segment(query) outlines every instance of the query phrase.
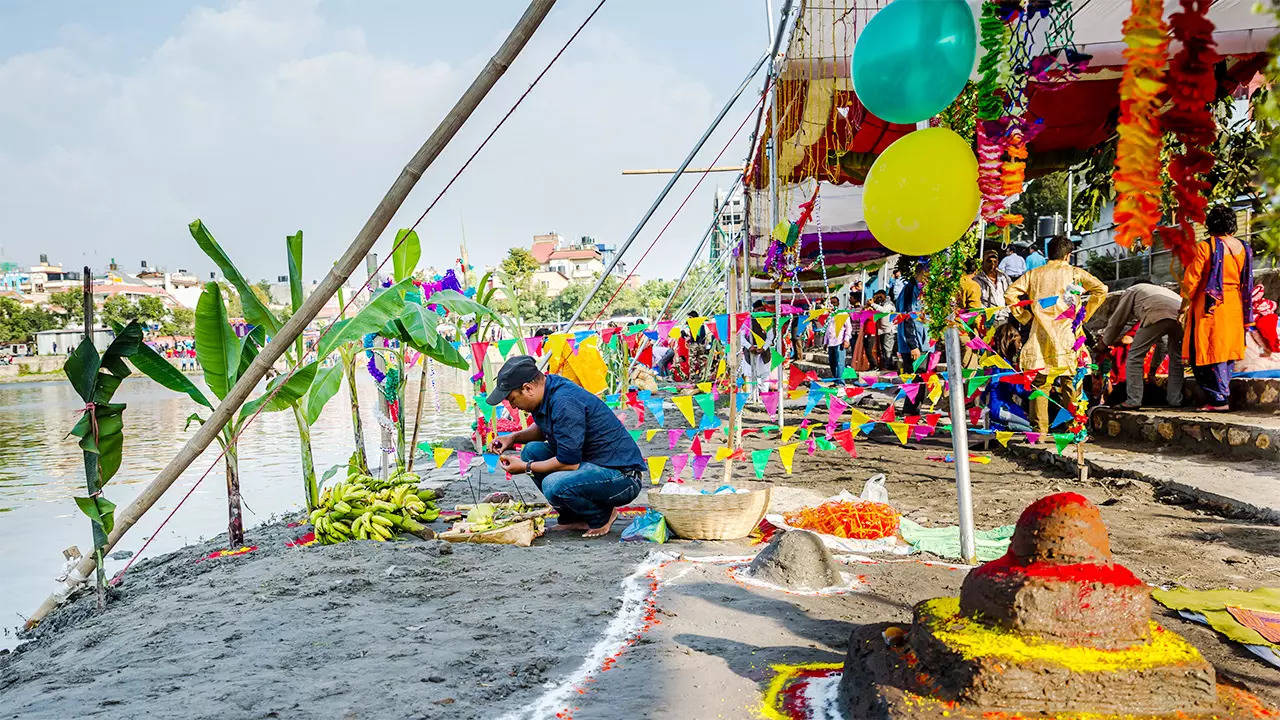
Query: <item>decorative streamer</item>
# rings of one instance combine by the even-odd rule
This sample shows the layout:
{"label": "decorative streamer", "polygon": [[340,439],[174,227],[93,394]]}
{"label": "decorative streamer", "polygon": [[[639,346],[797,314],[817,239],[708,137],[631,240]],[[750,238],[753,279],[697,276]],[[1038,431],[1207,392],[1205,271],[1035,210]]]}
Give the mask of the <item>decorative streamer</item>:
{"label": "decorative streamer", "polygon": [[1169,40],[1163,17],[1164,0],[1132,0],[1131,15],[1123,24],[1126,62],[1120,86],[1120,113],[1114,177],[1116,195],[1114,218],[1116,223],[1115,242],[1123,247],[1146,246],[1160,218],[1161,191],[1160,158],[1162,138],[1155,118],[1161,104],[1160,96],[1166,89],[1163,74]]}

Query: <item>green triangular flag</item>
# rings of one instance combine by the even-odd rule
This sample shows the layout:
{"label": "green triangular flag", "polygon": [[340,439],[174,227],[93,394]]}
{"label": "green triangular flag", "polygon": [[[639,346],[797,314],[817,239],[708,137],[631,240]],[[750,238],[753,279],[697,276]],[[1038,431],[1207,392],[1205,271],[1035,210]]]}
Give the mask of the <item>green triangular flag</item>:
{"label": "green triangular flag", "polygon": [[771,453],[774,451],[771,447],[751,452],[751,460],[757,479],[762,479]]}
{"label": "green triangular flag", "polygon": [[489,405],[484,395],[476,395],[474,398],[477,409],[479,409],[488,423],[492,424],[494,422],[495,410],[494,406]]}
{"label": "green triangular flag", "polygon": [[619,334],[614,334],[611,338],[608,344],[608,347],[615,350],[619,347]]}
{"label": "green triangular flag", "polygon": [[834,450],[835,448],[834,444],[830,441],[823,437],[815,437],[815,443],[818,448],[822,450]]}
{"label": "green triangular flag", "polygon": [[782,365],[784,358],[776,349],[771,349],[771,356],[770,365],[771,369],[776,369]]}
{"label": "green triangular flag", "polygon": [[1037,388],[1032,391],[1029,396],[1030,399],[1034,399],[1038,397],[1047,397],[1046,393],[1042,390]]}
{"label": "green triangular flag", "polygon": [[425,441],[418,444],[418,450],[425,452],[432,452],[432,446],[429,441]]}
{"label": "green triangular flag", "polygon": [[518,340],[513,338],[511,339],[505,339],[497,341],[497,346],[501,355],[505,359]]}
{"label": "green triangular flag", "polygon": [[811,429],[807,427],[800,429],[799,438],[800,440],[804,440],[808,439],[811,435]]}
{"label": "green triangular flag", "polygon": [[986,383],[990,379],[988,376],[980,375],[975,375],[969,379],[966,388],[966,396],[972,396],[975,391]]}
{"label": "green triangular flag", "polygon": [[643,431],[642,429],[636,429],[628,431],[634,441],[639,442],[641,436]]}
{"label": "green triangular flag", "polygon": [[1075,433],[1055,433],[1053,436],[1057,451],[1060,456],[1067,446],[1071,444],[1075,441]]}
{"label": "green triangular flag", "polygon": [[694,400],[696,401],[703,413],[702,425],[705,426],[709,423],[706,418],[715,416],[714,399],[712,394],[708,393],[702,393],[694,396]]}

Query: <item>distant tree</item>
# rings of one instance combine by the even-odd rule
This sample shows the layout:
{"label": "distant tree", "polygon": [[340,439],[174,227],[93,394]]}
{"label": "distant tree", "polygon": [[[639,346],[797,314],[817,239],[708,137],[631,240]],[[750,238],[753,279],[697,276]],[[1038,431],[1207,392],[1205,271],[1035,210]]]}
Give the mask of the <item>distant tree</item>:
{"label": "distant tree", "polygon": [[1067,191],[1068,179],[1066,171],[1059,171],[1031,180],[1025,190],[1011,206],[1011,213],[1022,215],[1025,220],[1020,228],[1014,228],[1015,238],[1026,244],[1034,242],[1037,228],[1037,218],[1043,216],[1052,216],[1056,213],[1065,219],[1067,212]]}
{"label": "distant tree", "polygon": [[517,247],[509,250],[507,257],[503,259],[498,268],[498,275],[502,283],[506,300],[502,302],[501,311],[510,314],[519,322],[536,318],[538,311],[538,296],[546,296],[542,289],[534,287],[532,279],[540,265],[528,250]]}
{"label": "distant tree", "polygon": [[160,334],[174,336],[189,336],[193,334],[194,329],[195,315],[193,310],[180,306],[172,309],[161,323]]}
{"label": "distant tree", "polygon": [[143,296],[136,301],[137,311],[137,317],[142,324],[149,325],[158,323],[164,320],[169,313],[162,300],[156,296]]}
{"label": "distant tree", "polygon": [[0,298],[0,343],[29,343],[33,341],[35,333],[45,330],[56,329],[62,325],[61,319],[54,313],[44,307],[26,307],[13,298]]}
{"label": "distant tree", "polygon": [[62,319],[65,324],[83,324],[83,310],[84,292],[82,287],[72,287],[72,288],[51,294],[49,303],[52,311]]}

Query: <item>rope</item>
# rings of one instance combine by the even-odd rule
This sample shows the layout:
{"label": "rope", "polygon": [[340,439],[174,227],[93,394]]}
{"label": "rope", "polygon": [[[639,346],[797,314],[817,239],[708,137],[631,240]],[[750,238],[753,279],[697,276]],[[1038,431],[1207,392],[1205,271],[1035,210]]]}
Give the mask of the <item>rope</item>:
{"label": "rope", "polygon": [[708,175],[711,168],[715,166],[750,119],[752,114],[764,99],[763,92],[733,134],[704,171],[699,176],[698,180],[651,242],[639,259],[633,264],[631,269],[589,324],[588,329],[593,328],[630,279],[634,276],[636,270],[685,206],[692,196]]}
{"label": "rope", "polygon": [[[531,83],[506,112],[408,230],[414,231],[487,144],[491,140],[598,12],[607,0],[601,0],[546,64]],[[230,445],[235,443],[269,403],[263,402],[231,438],[204,473],[198,478],[186,494],[147,539],[138,551],[112,579],[110,584],[115,585],[144,552],[181,506],[224,457]],[[367,289],[393,255],[398,247],[410,233],[406,231],[393,245],[392,249],[366,278],[361,287]],[[285,378],[267,397],[272,398],[302,366],[302,357],[297,364],[289,370]],[[339,317],[343,314],[359,295],[358,291],[340,308]],[[335,326],[331,324],[322,331],[316,342],[318,348],[320,340]]]}

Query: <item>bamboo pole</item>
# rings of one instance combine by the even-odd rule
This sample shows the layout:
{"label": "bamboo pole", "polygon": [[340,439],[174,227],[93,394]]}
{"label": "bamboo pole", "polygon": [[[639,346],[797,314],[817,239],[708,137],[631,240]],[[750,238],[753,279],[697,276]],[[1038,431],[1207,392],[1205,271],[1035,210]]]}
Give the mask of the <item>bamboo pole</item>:
{"label": "bamboo pole", "polygon": [[[104,553],[109,551],[208,446],[238,410],[266,373],[347,279],[379,238],[418,181],[513,62],[554,5],[556,0],[532,0],[497,51],[429,137],[413,156],[387,191],[355,238],[336,264],[250,365],[207,420],[178,453],[128,507],[118,513]],[[35,626],[60,602],[63,594],[50,595],[25,623],[28,628]],[[84,557],[68,577],[69,582],[82,581],[93,572],[97,564],[92,556]]]}

